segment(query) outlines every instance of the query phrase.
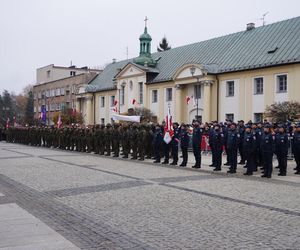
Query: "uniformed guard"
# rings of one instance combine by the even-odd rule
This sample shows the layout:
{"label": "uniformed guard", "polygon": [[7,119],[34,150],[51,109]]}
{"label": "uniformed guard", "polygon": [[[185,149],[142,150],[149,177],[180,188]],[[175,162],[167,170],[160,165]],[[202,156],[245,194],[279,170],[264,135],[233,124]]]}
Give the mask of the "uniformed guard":
{"label": "uniformed guard", "polygon": [[239,145],[238,149],[239,151],[240,157],[240,161],[241,162],[237,163],[242,165],[245,164],[245,158],[243,146],[245,129],[244,121],[243,120],[239,120],[241,121],[238,121],[238,132],[240,136]]}
{"label": "uniformed guard", "polygon": [[177,165],[178,161],[178,152],[179,136],[179,124],[176,122],[174,122],[173,125],[174,132],[171,143],[171,147],[172,151],[171,150],[173,160],[171,164],[169,165]]}
{"label": "uniformed guard", "polygon": [[243,141],[244,158],[245,157],[247,171],[243,174],[246,175],[253,175],[253,171],[255,170],[255,153],[257,145],[256,144],[256,139],[255,135],[251,130],[250,124],[245,126],[245,131]]}
{"label": "uniformed guard", "polygon": [[154,163],[160,163],[161,159],[160,153],[162,141],[163,141],[163,136],[161,128],[158,124],[155,127],[155,132],[153,138],[153,146],[155,154],[155,159]]}
{"label": "uniformed guard", "polygon": [[237,165],[237,152],[239,144],[240,136],[241,135],[237,132],[236,125],[235,123],[231,123],[230,128],[229,132],[228,130],[227,143],[227,147],[229,159],[230,167],[230,169],[226,172],[232,174],[236,173]]}
{"label": "uniformed guard", "polygon": [[214,152],[215,156],[214,171],[221,171],[222,160],[222,156],[224,141],[224,136],[223,132],[222,132],[219,124],[215,124],[214,129],[215,130],[213,134],[213,142]]}
{"label": "uniformed guard", "polygon": [[201,150],[202,134],[202,130],[201,130],[199,121],[195,120],[193,126],[194,124],[192,140],[193,151],[195,159],[195,165],[191,167],[193,168],[201,168]]}
{"label": "uniformed guard", "polygon": [[271,126],[270,124],[266,124],[264,128],[264,133],[262,134],[261,143],[261,148],[263,156],[263,165],[264,163],[263,175],[260,177],[264,177],[271,178],[273,167],[273,153],[275,149],[274,138],[271,132]]}
{"label": "uniformed guard", "polygon": [[275,149],[279,165],[279,176],[286,176],[287,168],[287,158],[289,143],[288,139],[288,135],[286,134],[284,126],[281,124],[279,125],[278,126],[278,133],[276,133],[275,140]]}
{"label": "uniformed guard", "polygon": [[293,152],[295,159],[296,163],[296,167],[295,170],[296,170],[295,174],[299,175],[300,173],[300,124],[299,122],[294,133],[293,134],[292,144]]}
{"label": "uniformed guard", "polygon": [[188,128],[185,123],[181,125],[180,139],[180,143],[182,154],[183,161],[182,162],[180,165],[182,167],[186,167],[188,159],[188,150],[190,138]]}

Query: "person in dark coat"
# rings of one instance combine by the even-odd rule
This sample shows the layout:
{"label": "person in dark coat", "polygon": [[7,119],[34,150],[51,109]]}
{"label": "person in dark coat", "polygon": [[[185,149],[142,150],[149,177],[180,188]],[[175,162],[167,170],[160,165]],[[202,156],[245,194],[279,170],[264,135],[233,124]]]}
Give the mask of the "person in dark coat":
{"label": "person in dark coat", "polygon": [[179,124],[175,122],[174,124],[173,122],[173,128],[174,132],[171,143],[172,155],[173,160],[171,164],[169,165],[177,165],[178,161],[178,152],[179,136]]}
{"label": "person in dark coat", "polygon": [[215,132],[214,133],[213,143],[214,151],[215,156],[214,171],[221,171],[222,160],[222,156],[224,141],[224,136],[223,132],[222,132],[219,124],[216,124],[214,128]]}
{"label": "person in dark coat", "polygon": [[244,154],[246,162],[246,166],[247,170],[245,174],[244,172],[244,175],[253,175],[253,171],[254,171],[256,166],[255,163],[255,154],[257,146],[256,143],[256,139],[255,135],[251,130],[250,124],[245,127],[245,131],[243,141],[243,146]]}
{"label": "person in dark coat", "polygon": [[279,176],[286,176],[287,168],[287,159],[289,143],[288,139],[288,135],[286,134],[284,126],[280,124],[279,126],[278,124],[278,132],[275,137],[275,149],[279,165]]}
{"label": "person in dark coat", "polygon": [[185,167],[187,163],[188,159],[188,151],[189,143],[190,139],[188,129],[186,125],[184,124],[182,124],[181,127],[180,140],[180,144],[182,152],[183,160],[181,164],[180,165],[181,167]]}
{"label": "person in dark coat", "polygon": [[192,140],[193,150],[194,155],[195,159],[195,165],[191,167],[193,168],[201,168],[201,148],[202,136],[202,132],[201,130],[199,121],[195,121],[194,124]]}
{"label": "person in dark coat", "polygon": [[273,167],[273,155],[275,148],[274,140],[273,136],[271,132],[271,125],[267,124],[266,124],[264,128],[264,133],[262,134],[261,143],[261,147],[263,158],[263,163],[264,167],[263,174],[261,177],[271,178]]}
{"label": "person in dark coat", "polygon": [[295,170],[296,170],[295,174],[299,175],[300,173],[300,123],[298,123],[297,127],[294,133],[293,134],[292,144],[293,152],[295,159],[296,163],[296,167]]}
{"label": "person in dark coat", "polygon": [[153,138],[153,146],[155,154],[155,159],[154,163],[160,163],[161,159],[160,151],[161,149],[161,145],[163,141],[163,136],[161,127],[158,125],[156,125],[155,128],[155,132]]}
{"label": "person in dark coat", "polygon": [[236,125],[235,123],[231,123],[230,128],[230,130],[228,130],[227,143],[228,156],[229,156],[230,169],[226,172],[232,174],[236,173],[237,165],[237,153],[239,144],[240,136],[240,135],[237,130]]}

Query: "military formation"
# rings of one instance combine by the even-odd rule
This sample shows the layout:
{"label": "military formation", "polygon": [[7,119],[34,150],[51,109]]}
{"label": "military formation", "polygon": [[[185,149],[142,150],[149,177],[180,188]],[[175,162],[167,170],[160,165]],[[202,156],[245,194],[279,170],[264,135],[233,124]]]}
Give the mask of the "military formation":
{"label": "military formation", "polygon": [[[186,167],[188,160],[188,151],[192,149],[195,160],[194,168],[201,168],[201,157],[203,150],[211,152],[212,162],[210,166],[215,171],[222,171],[222,156],[225,152],[227,161],[224,165],[229,167],[228,174],[235,174],[239,163],[246,169],[244,175],[253,175],[259,168],[262,172],[262,177],[271,178],[273,169],[273,159],[275,154],[278,162],[279,176],[285,176],[287,172],[287,162],[288,152],[291,148],[296,163],[295,174],[300,174],[300,123],[296,125],[284,124],[254,123],[250,121],[246,124],[242,120],[237,123],[228,120],[224,123],[214,122],[202,124],[195,119],[192,124],[183,124],[173,123],[172,138],[168,144],[164,139],[166,131],[164,122],[160,124],[117,123],[84,127],[80,126],[66,126],[59,128],[52,126],[30,127],[11,127],[7,129],[1,128],[0,141],[4,138],[10,143],[15,143],[74,151],[92,153],[115,157],[129,158],[136,160],[154,159],[154,163],[179,165],[179,149],[181,149],[181,167]],[[203,142],[203,138],[207,138],[207,143]]]}

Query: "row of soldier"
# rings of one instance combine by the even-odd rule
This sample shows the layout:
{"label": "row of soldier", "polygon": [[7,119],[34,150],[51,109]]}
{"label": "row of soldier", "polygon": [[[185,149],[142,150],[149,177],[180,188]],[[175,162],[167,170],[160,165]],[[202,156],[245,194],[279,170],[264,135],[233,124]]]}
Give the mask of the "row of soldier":
{"label": "row of soldier", "polygon": [[221,171],[223,151],[227,156],[227,161],[224,165],[229,166],[228,174],[236,173],[238,155],[240,156],[240,160],[239,164],[245,165],[246,170],[245,175],[252,175],[260,166],[263,172],[262,177],[271,178],[273,166],[273,155],[275,154],[278,161],[279,175],[285,176],[287,171],[287,157],[289,146],[289,137],[292,137],[292,148],[296,164],[296,174],[300,174],[300,124],[293,128],[288,128],[281,124],[274,126],[268,123],[257,123],[248,122],[245,126],[244,121],[239,121],[237,124],[231,121],[224,123],[215,122],[203,124],[196,120],[190,125],[173,123],[173,132],[174,134],[170,143],[164,142],[164,124],[117,124],[119,123],[87,127],[67,126],[62,128],[50,127],[29,127],[9,128],[6,132],[7,142],[12,142],[35,146],[39,146],[59,148],[65,150],[75,150],[79,152],[93,152],[97,154],[118,157],[122,154],[123,158],[127,158],[143,160],[146,158],[151,159],[155,159],[154,163],[160,163],[162,158],[164,158],[162,164],[169,164],[170,154],[173,160],[170,165],[178,165],[178,149],[181,148],[183,158],[180,166],[185,167],[188,161],[188,150],[191,144],[196,162],[192,168],[201,168],[201,152],[202,136],[204,135],[209,139],[209,148],[212,153],[212,162],[211,167],[214,167],[214,171]]}

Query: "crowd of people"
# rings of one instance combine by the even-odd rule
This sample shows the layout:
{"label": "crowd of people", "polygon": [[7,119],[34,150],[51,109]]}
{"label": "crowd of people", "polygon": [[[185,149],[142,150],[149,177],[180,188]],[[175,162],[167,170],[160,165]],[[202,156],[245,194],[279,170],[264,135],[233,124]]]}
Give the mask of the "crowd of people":
{"label": "crowd of people", "polygon": [[[0,141],[5,137],[8,143],[19,143],[27,145],[58,148],[64,150],[75,150],[79,152],[91,152],[102,155],[117,157],[130,158],[136,160],[154,159],[154,163],[178,165],[179,161],[179,149],[181,149],[182,155],[181,167],[186,167],[188,160],[188,150],[192,149],[195,159],[194,168],[201,168],[201,151],[203,151],[203,137],[209,138],[206,150],[211,151],[212,159],[211,167],[216,171],[221,171],[222,165],[222,155],[226,153],[227,161],[224,165],[230,166],[227,173],[232,174],[236,173],[238,163],[242,164],[246,170],[244,175],[251,175],[260,168],[262,172],[262,177],[271,178],[273,167],[273,156],[276,155],[280,176],[285,176],[287,172],[287,161],[288,151],[290,146],[296,162],[295,174],[300,174],[300,123],[296,125],[286,124],[273,124],[266,122],[254,123],[250,121],[246,124],[242,120],[235,123],[229,120],[223,123],[215,121],[203,124],[195,119],[191,125],[173,122],[172,131],[166,131],[164,122],[160,124],[117,123],[84,127],[76,125],[64,126],[60,128],[53,126],[27,127],[10,127],[6,129],[0,128]],[[166,132],[171,132],[172,138],[170,142],[164,140]],[[238,155],[241,160],[238,162]]]}

